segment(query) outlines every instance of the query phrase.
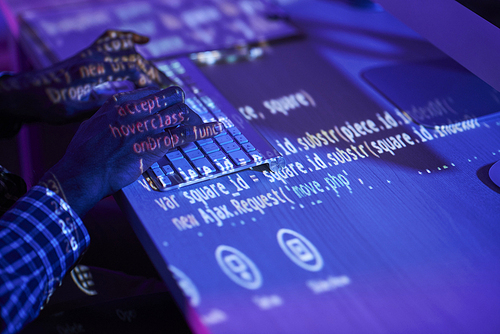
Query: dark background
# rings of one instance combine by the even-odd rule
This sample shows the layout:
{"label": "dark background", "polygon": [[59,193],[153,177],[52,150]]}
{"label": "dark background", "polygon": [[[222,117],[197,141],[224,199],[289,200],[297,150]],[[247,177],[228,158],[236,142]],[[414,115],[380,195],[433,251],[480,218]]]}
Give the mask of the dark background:
{"label": "dark background", "polygon": [[496,0],[458,0],[456,1],[473,11],[482,17],[498,27],[500,27],[500,1]]}

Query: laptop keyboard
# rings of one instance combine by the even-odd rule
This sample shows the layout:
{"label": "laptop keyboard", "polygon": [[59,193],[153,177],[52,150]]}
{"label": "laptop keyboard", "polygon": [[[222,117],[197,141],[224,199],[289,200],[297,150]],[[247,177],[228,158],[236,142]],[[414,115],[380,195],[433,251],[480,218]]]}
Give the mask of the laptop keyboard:
{"label": "laptop keyboard", "polygon": [[146,171],[145,176],[150,179],[158,190],[166,191],[256,166],[267,164],[271,170],[279,170],[284,164],[284,158],[257,132],[248,123],[239,113],[211,84],[194,64],[186,58],[156,62],[157,67],[185,91],[185,103],[202,118],[204,123],[219,121],[224,125],[225,130],[215,137],[196,141],[179,148],[170,151]]}

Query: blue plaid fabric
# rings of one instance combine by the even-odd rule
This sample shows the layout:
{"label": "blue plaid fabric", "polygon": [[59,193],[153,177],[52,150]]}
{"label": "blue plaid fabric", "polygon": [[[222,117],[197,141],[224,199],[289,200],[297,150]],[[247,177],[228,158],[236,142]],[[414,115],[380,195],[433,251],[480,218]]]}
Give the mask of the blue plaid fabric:
{"label": "blue plaid fabric", "polygon": [[40,310],[62,280],[64,276],[73,266],[89,244],[90,238],[81,220],[68,204],[50,190],[40,186],[35,186],[24,196],[17,201],[0,219],[0,333],[15,333],[38,315]]}

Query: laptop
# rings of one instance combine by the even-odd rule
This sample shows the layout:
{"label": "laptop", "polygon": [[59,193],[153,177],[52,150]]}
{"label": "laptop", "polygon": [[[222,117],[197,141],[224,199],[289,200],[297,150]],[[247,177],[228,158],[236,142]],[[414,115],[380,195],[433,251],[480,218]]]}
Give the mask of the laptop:
{"label": "laptop", "polygon": [[200,140],[170,151],[143,174],[154,190],[166,191],[189,185],[246,169],[261,166],[267,167],[272,171],[277,172],[285,165],[285,158],[265,139],[249,123],[224,97],[206,78],[196,65],[188,57],[184,57],[155,62],[157,67],[161,70],[174,82],[185,91],[185,103],[202,118],[203,122],[221,122],[225,129],[222,133],[214,137]]}

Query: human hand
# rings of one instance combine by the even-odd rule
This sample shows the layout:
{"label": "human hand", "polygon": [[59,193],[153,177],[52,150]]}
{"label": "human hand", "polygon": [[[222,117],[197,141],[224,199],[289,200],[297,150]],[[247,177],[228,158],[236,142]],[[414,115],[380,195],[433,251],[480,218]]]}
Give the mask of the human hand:
{"label": "human hand", "polygon": [[[73,58],[80,58],[79,65],[90,64],[90,67],[83,69],[80,65],[78,71],[86,77],[91,76],[97,77],[101,82],[108,81],[115,81],[128,80],[134,83],[136,88],[148,87],[165,88],[173,84],[170,80],[149,61],[142,57],[137,51],[135,46],[145,44],[149,41],[149,38],[132,32],[127,32],[112,30],[108,30],[102,35],[88,48],[81,52]],[[96,64],[103,64],[105,73],[100,74]]]}
{"label": "human hand", "polygon": [[150,62],[142,57],[137,51],[135,45],[148,43],[149,38],[130,32],[109,30],[99,37],[91,46],[74,56],[46,69],[7,77],[0,80],[0,97],[4,100],[0,104],[0,110],[13,120],[25,122],[41,121],[53,124],[59,124],[82,120],[89,117],[111,96],[116,93],[144,87],[166,88],[173,83]]}
{"label": "human hand", "polygon": [[184,104],[184,94],[179,87],[171,87],[161,91],[149,88],[118,94],[111,98],[88,120],[83,122],[69,145],[65,155],[42,179],[40,183],[61,194],[77,213],[81,214],[85,212],[101,199],[115,192],[136,180],[140,175],[170,149],[196,140],[210,137],[219,134],[222,130],[221,123],[209,123],[203,124],[201,118]]}

